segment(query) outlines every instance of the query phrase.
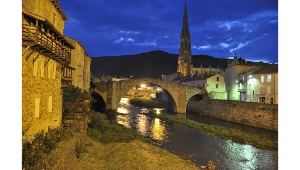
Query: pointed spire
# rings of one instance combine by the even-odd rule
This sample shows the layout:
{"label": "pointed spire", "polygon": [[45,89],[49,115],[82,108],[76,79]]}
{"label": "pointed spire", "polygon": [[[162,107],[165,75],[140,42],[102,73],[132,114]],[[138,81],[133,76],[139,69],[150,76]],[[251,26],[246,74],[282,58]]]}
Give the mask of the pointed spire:
{"label": "pointed spire", "polygon": [[186,37],[190,38],[190,36],[188,22],[187,7],[185,2],[185,5],[184,14],[182,28],[181,32],[181,36],[185,36],[183,37],[188,38]]}
{"label": "pointed spire", "polygon": [[178,67],[177,71],[182,73],[185,75],[190,75],[191,73],[192,66],[191,55],[191,44],[189,28],[188,23],[187,8],[186,1],[184,11],[183,21],[180,38],[179,56],[178,59]]}

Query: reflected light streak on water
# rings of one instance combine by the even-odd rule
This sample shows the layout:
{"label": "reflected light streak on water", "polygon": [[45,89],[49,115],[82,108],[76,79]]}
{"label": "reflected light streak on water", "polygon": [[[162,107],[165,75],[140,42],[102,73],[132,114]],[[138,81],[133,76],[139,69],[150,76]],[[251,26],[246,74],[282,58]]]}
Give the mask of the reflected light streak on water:
{"label": "reflected light streak on water", "polygon": [[137,126],[136,126],[138,131],[144,136],[145,136],[147,135],[147,131],[148,127],[147,126],[149,125],[148,118],[147,116],[140,114],[138,114],[137,117]]}
{"label": "reflected light streak on water", "polygon": [[154,122],[152,128],[152,133],[153,133],[152,135],[153,139],[157,140],[161,140],[161,141],[166,139],[166,130],[164,126],[164,125],[161,124],[161,120],[157,118],[156,118],[152,121]]}
{"label": "reflected light streak on water", "polygon": [[129,113],[129,110],[125,108],[121,107],[118,107],[117,111],[118,113],[127,114]]}

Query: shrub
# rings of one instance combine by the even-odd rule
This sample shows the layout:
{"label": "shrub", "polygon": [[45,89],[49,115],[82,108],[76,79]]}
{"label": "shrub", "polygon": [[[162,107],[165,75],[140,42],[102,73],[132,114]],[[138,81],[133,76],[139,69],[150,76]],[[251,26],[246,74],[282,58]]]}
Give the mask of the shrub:
{"label": "shrub", "polygon": [[104,131],[108,126],[109,125],[109,121],[107,120],[107,116],[104,114],[102,114],[98,112],[91,111],[89,115],[90,118],[89,127],[100,130],[100,131]]}
{"label": "shrub", "polygon": [[34,138],[32,142],[27,142],[23,143],[22,150],[22,165],[26,170],[35,169],[43,169],[45,165],[45,161],[46,155],[50,153],[57,145],[59,141],[68,139],[71,135],[70,136],[70,132],[60,128],[55,128],[57,129],[49,129],[49,130],[45,135],[43,131],[34,135]]}

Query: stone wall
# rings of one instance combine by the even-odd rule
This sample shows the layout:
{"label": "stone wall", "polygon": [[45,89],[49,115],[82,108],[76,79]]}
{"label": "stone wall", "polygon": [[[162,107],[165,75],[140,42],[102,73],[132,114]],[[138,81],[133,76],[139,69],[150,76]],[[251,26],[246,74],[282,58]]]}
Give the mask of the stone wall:
{"label": "stone wall", "polygon": [[63,34],[64,24],[64,20],[50,0],[22,0],[22,8],[23,8],[28,11],[42,17],[46,19],[47,19],[52,25],[54,20],[54,27],[62,34]]}
{"label": "stone wall", "polygon": [[197,101],[189,101],[187,106],[187,110],[197,113],[232,122],[239,123],[255,127],[274,131],[278,131],[278,105],[262,104],[258,103],[238,101],[218,100],[211,99],[207,96],[204,96],[203,100]]}
{"label": "stone wall", "polygon": [[217,99],[226,100],[227,98],[227,92],[220,92],[212,91],[209,93],[208,94],[211,99]]}
{"label": "stone wall", "polygon": [[[43,55],[39,55],[35,62],[34,61],[38,54],[38,52],[34,52],[32,55],[27,58],[28,54],[33,50],[31,49],[25,53],[22,58],[22,121],[23,139],[32,139],[34,134],[39,132],[43,130],[47,132],[49,127],[56,127],[61,126],[62,122],[62,99],[61,80],[60,71],[59,67],[53,68],[52,61],[47,62],[48,57],[46,57]],[[34,62],[36,65],[37,74],[34,77]],[[36,98],[39,99],[39,106],[35,106],[36,104]],[[36,110],[40,113],[36,116]],[[49,73],[52,74],[49,79]],[[23,47],[22,52],[25,51]],[[37,107],[40,109],[35,109]],[[55,76],[54,74],[55,69]]]}

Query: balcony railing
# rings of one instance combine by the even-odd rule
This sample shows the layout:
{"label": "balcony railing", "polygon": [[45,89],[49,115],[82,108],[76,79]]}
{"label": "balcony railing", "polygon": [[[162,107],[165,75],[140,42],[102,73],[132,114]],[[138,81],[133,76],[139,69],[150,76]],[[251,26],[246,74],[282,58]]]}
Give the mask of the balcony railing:
{"label": "balcony railing", "polygon": [[29,41],[34,43],[34,45],[40,47],[39,49],[42,53],[50,55],[57,61],[63,65],[68,64],[71,62],[71,50],[69,47],[65,46],[53,36],[50,34],[33,25],[29,25],[23,24],[22,27],[22,40],[25,41]]}

